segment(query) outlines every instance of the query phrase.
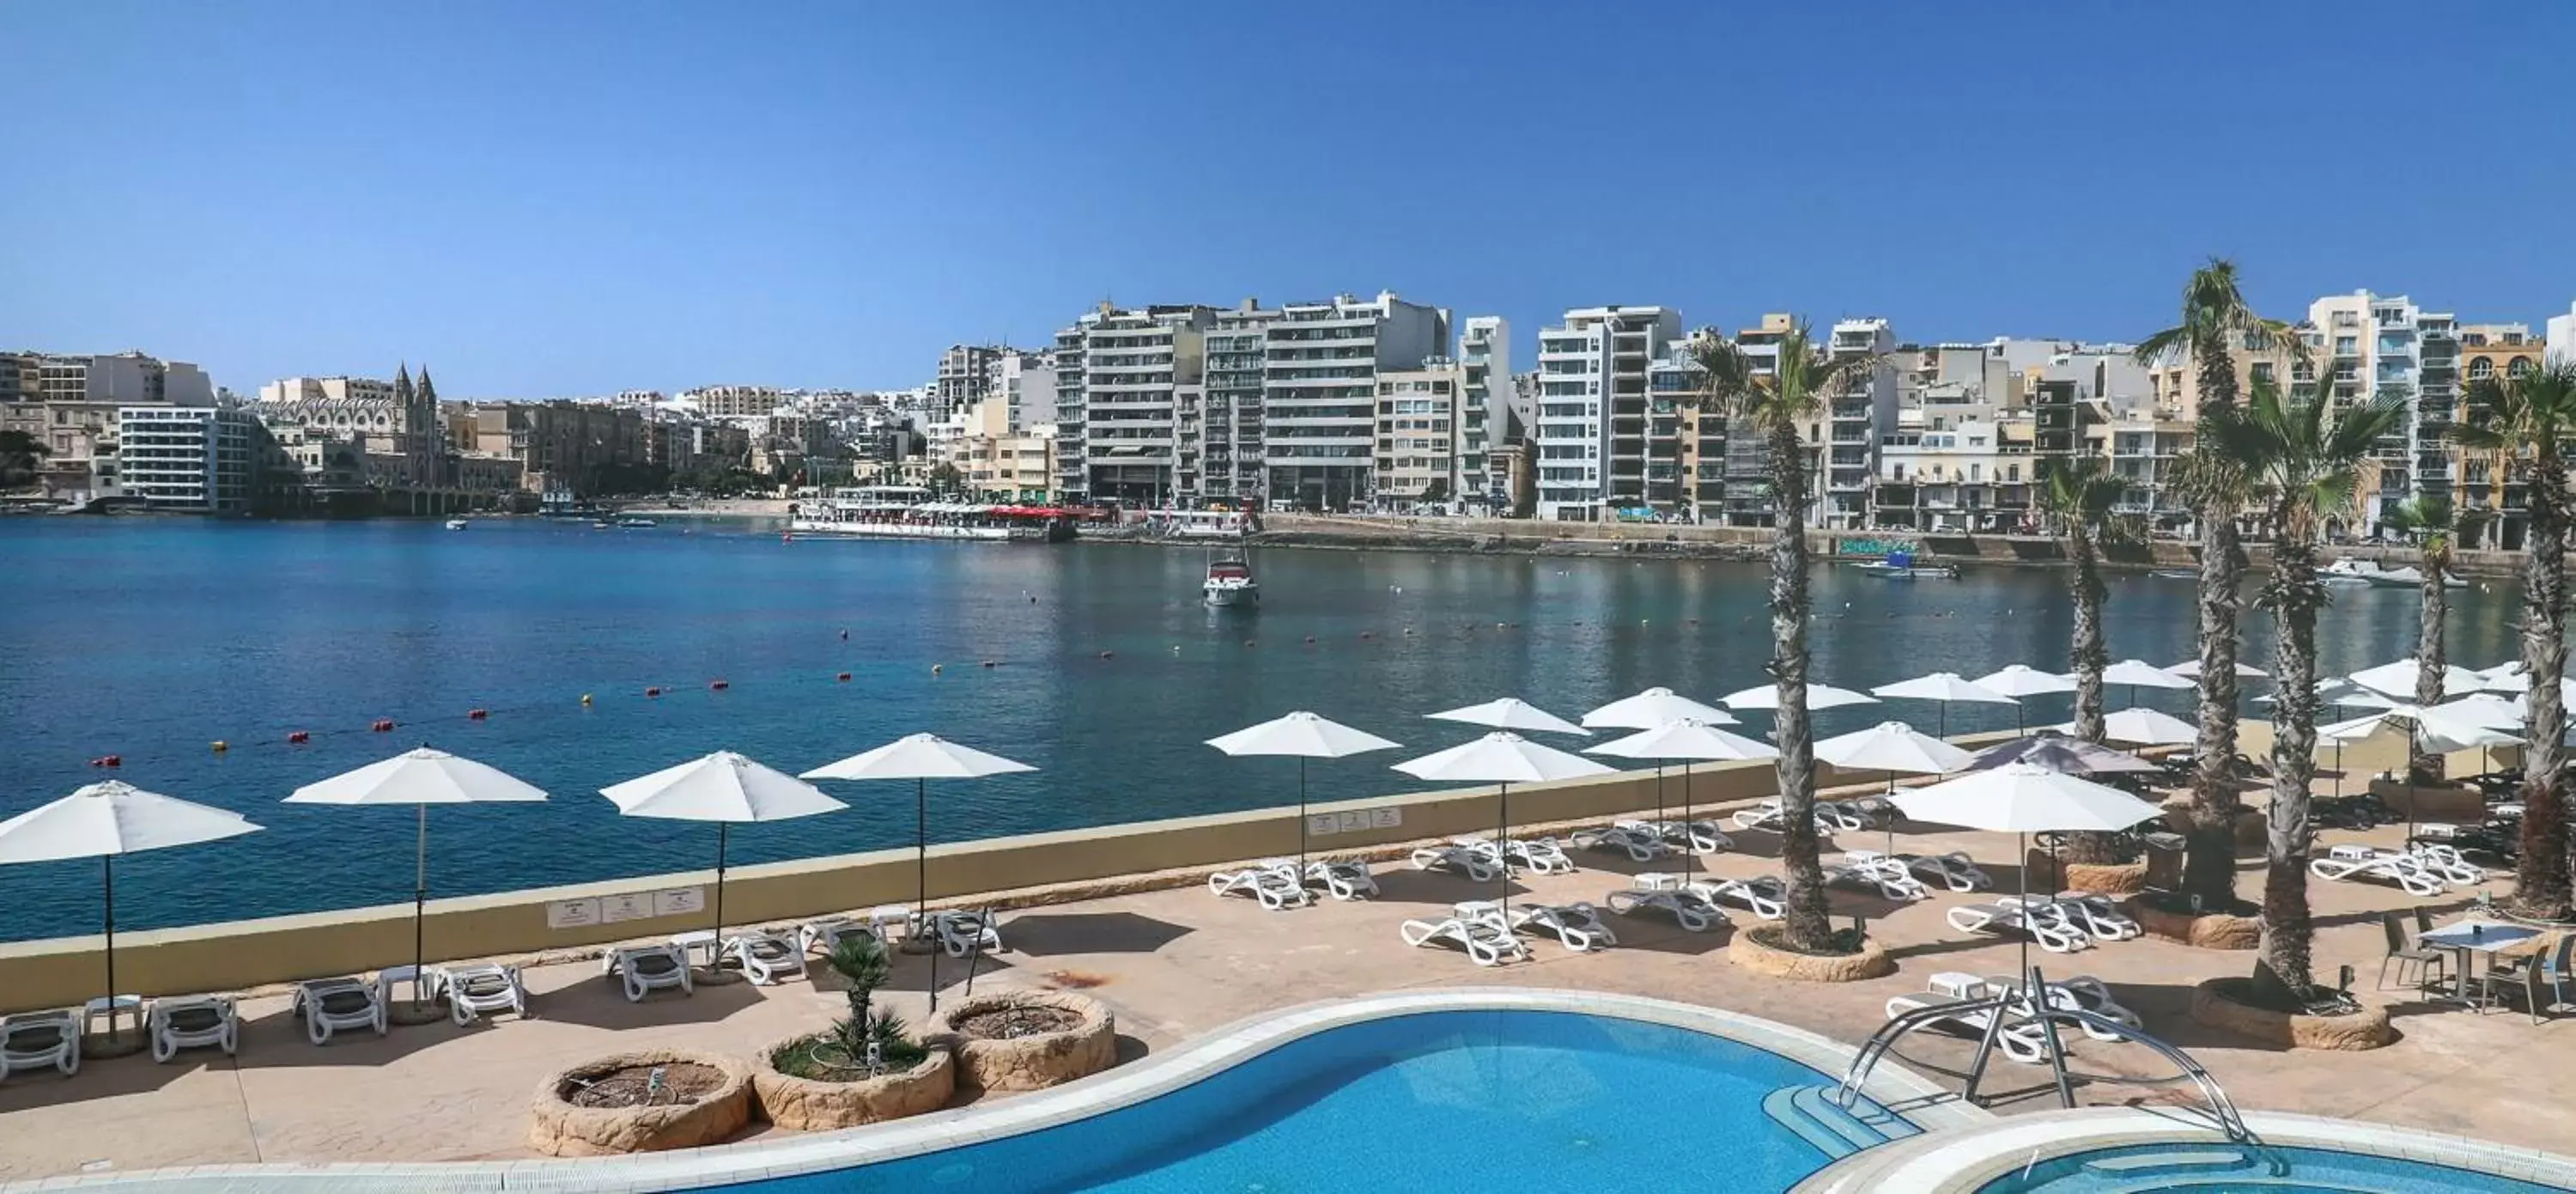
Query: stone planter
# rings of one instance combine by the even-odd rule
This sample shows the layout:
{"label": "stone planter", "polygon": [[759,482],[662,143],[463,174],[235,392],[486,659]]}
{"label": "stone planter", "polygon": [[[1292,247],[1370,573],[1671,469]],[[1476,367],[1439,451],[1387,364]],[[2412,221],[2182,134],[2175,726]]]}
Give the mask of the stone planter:
{"label": "stone planter", "polygon": [[[741,1060],[723,1055],[684,1050],[654,1049],[608,1056],[548,1076],[534,1094],[529,1144],[535,1151],[557,1156],[599,1156],[695,1147],[720,1142],[741,1130],[750,1119],[751,1069]],[[604,1108],[575,1106],[565,1098],[576,1080],[593,1078],[629,1068],[689,1063],[714,1069],[723,1075],[719,1088],[692,1103],[680,1105]]]}
{"label": "stone planter", "polygon": [[2383,1047],[2397,1039],[2385,1007],[2366,1002],[2355,1015],[2317,1016],[2282,1012],[2236,1002],[2220,990],[2222,985],[2243,980],[2212,978],[2195,986],[2189,1015],[2197,1023],[2282,1048],[2343,1051],[2360,1051]]}
{"label": "stone planter", "polygon": [[948,1050],[933,1047],[925,1060],[908,1070],[849,1081],[815,1080],[782,1073],[770,1061],[775,1050],[809,1039],[811,1034],[781,1042],[757,1056],[751,1075],[752,1087],[762,1113],[776,1126],[801,1131],[817,1131],[856,1126],[926,1113],[944,1106],[955,1090],[955,1069]]}
{"label": "stone planter", "polygon": [[2194,914],[2173,912],[2147,900],[2131,899],[2124,906],[2146,934],[2162,939],[2205,949],[2224,950],[2253,950],[2260,943],[2260,919],[2223,913]]}
{"label": "stone planter", "polygon": [[[955,1057],[955,1086],[960,1089],[1010,1092],[1040,1089],[1068,1082],[1108,1068],[1115,1063],[1115,1020],[1105,1006],[1085,996],[1063,991],[1025,991],[978,996],[950,1005],[934,1016],[924,1034],[925,1040],[946,1046]],[[1076,1015],[1077,1023],[1064,1030],[1004,1039],[974,1037],[957,1027],[977,1016],[1014,1007],[1050,1007]]]}
{"label": "stone planter", "polygon": [[2132,863],[2109,864],[2065,863],[2065,888],[2076,891],[2115,896],[2135,895],[2145,890],[2149,864],[2143,859]]}
{"label": "stone planter", "polygon": [[[2240,854],[2261,851],[2266,847],[2267,829],[2265,816],[2260,809],[2240,807],[2233,825],[2233,845]],[[2160,807],[2165,810],[2165,826],[2169,831],[2189,837],[2191,827],[2189,795],[2181,795],[2166,800]]]}
{"label": "stone planter", "polygon": [[1895,973],[1895,959],[1875,940],[1864,940],[1861,951],[1846,955],[1813,955],[1770,947],[1754,939],[1760,928],[1734,932],[1728,946],[1728,960],[1733,964],[1759,974],[1799,981],[1836,983],[1862,981]]}

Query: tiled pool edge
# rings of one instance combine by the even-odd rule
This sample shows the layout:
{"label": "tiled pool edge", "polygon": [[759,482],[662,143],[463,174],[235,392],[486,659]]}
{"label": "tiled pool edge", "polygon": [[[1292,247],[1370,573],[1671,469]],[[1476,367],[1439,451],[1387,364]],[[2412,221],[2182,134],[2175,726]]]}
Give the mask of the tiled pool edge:
{"label": "tiled pool edge", "polygon": [[[1123,1107],[1178,1089],[1293,1040],[1366,1020],[1432,1012],[1529,1011],[1605,1016],[1705,1033],[1767,1051],[1832,1076],[1840,1073],[1856,1050],[1826,1037],[1731,1011],[1627,995],[1518,988],[1452,988],[1382,994],[1303,1005],[1242,1019],[1171,1050],[1063,1087],[875,1126],[676,1152],[607,1158],[399,1164],[245,1164],[59,1177],[0,1185],[0,1194],[25,1190],[139,1188],[232,1191],[242,1194],[403,1191],[542,1191],[563,1194],[627,1194],[743,1183],[871,1164],[1038,1130]],[[1890,1063],[1875,1068],[1865,1093],[1931,1132],[1992,1123],[1992,1114],[1962,1104],[1929,1080]]]}
{"label": "tiled pool edge", "polygon": [[[1875,1194],[1968,1194],[2037,1160],[2124,1146],[2166,1143],[2209,1145],[2223,1140],[2206,1123],[2158,1109],[2099,1107],[2014,1116],[1980,1130],[1923,1136],[1860,1154],[1819,1172],[1793,1188],[1793,1194],[1867,1190]],[[2265,1146],[2308,1147],[2447,1166],[2561,1188],[2576,1189],[2576,1158],[2470,1138],[2375,1123],[2278,1112],[2245,1112],[2246,1124]]]}

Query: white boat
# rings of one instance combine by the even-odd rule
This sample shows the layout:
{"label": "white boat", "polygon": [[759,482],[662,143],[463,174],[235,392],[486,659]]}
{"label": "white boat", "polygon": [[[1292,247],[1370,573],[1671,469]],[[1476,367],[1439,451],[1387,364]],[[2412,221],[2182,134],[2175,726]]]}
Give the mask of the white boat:
{"label": "white boat", "polygon": [[[2421,588],[2425,582],[2421,571],[2412,567],[2402,567],[2395,569],[2378,570],[2365,576],[2366,583],[2378,587],[2405,588]],[[2442,585],[2447,589],[2466,588],[2466,582],[2459,577],[2445,574]]]}
{"label": "white boat", "polygon": [[1241,540],[1257,529],[1257,516],[1249,512],[1216,510],[1191,511],[1163,509],[1147,512],[1145,520],[1149,533],[1182,539],[1219,540]]}
{"label": "white boat", "polygon": [[1911,551],[1890,551],[1885,560],[1865,563],[1859,566],[1886,579],[1897,580],[1928,579],[1957,579],[1961,573],[1955,565],[1939,564],[1917,564]]}
{"label": "white boat", "polygon": [[957,541],[1055,541],[1071,537],[1071,522],[1062,509],[932,501],[930,489],[912,486],[880,485],[837,489],[823,499],[802,499],[791,509],[790,532],[871,538]]}
{"label": "white boat", "polygon": [[2318,570],[2318,579],[2331,586],[2365,586],[2375,583],[2373,578],[2381,573],[2375,562],[2349,557],[2332,562],[2327,566]]}
{"label": "white boat", "polygon": [[468,520],[464,518],[450,518],[445,521],[445,528],[450,531],[463,531],[469,526]]}
{"label": "white boat", "polygon": [[1226,558],[1215,561],[1208,566],[1203,584],[1203,596],[1207,605],[1223,608],[1257,606],[1259,601],[1258,585],[1247,563],[1238,558]]}
{"label": "white boat", "polygon": [[627,515],[618,517],[615,521],[616,526],[622,528],[651,528],[658,525],[655,520],[640,516]]}

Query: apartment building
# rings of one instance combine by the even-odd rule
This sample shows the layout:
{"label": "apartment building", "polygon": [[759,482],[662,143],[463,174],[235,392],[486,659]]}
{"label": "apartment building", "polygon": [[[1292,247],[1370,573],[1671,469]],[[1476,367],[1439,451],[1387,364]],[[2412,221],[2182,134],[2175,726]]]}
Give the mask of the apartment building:
{"label": "apartment building", "polygon": [[1266,347],[1268,328],[1282,316],[1280,310],[1262,308],[1257,300],[1247,299],[1234,308],[1218,311],[1206,339],[1206,366],[1203,380],[1202,487],[1206,499],[1258,506],[1267,488],[1264,404],[1266,389]]}
{"label": "apartment building", "polygon": [[683,392],[679,398],[694,405],[700,413],[712,418],[730,418],[764,416],[772,413],[788,400],[785,392],[772,387],[741,385],[719,385],[699,388]]}
{"label": "apartment building", "polygon": [[1381,369],[1412,369],[1447,350],[1451,314],[1445,309],[1405,301],[1387,290],[1367,300],[1343,294],[1326,301],[1285,303],[1263,332],[1262,446],[1267,496],[1318,509],[1343,509],[1367,499],[1375,461],[1377,375]]}
{"label": "apartment building", "polygon": [[1540,389],[1535,431],[1538,473],[1537,518],[1567,521],[1598,521],[1650,506],[1650,475],[1669,508],[1680,500],[1680,427],[1676,416],[1654,416],[1649,377],[1654,360],[1683,334],[1679,312],[1662,306],[1608,306],[1568,310],[1563,324],[1540,331],[1538,361]]}
{"label": "apartment building", "polygon": [[644,416],[639,411],[561,400],[538,402],[476,403],[451,416],[464,428],[453,435],[476,456],[516,462],[518,483],[529,492],[593,492],[612,471],[649,465],[654,451]]}
{"label": "apartment building", "polygon": [[1469,499],[1479,498],[1490,507],[1507,507],[1505,477],[1491,469],[1488,458],[1493,449],[1512,433],[1510,410],[1513,380],[1509,322],[1500,316],[1470,316],[1461,325],[1456,358],[1465,371],[1461,418],[1460,495]]}
{"label": "apartment building", "polygon": [[1897,426],[1898,389],[1896,363],[1889,359],[1898,347],[1888,320],[1877,316],[1836,321],[1823,348],[1834,359],[1867,356],[1878,358],[1875,366],[1855,371],[1845,379],[1838,392],[1826,396],[1827,414],[1820,446],[1812,433],[1808,438],[1821,457],[1814,471],[1817,489],[1810,511],[1812,525],[1831,530],[1868,527],[1870,490],[1878,469],[1881,438]]}
{"label": "apartment building", "polygon": [[2521,323],[2492,323],[2459,326],[2458,331],[2462,379],[2466,383],[2517,377],[2542,366],[2546,349],[2543,340],[2530,332],[2529,325]]}
{"label": "apartment building", "polygon": [[136,351],[95,355],[27,351],[0,356],[0,426],[28,433],[47,449],[38,466],[38,481],[49,494],[81,498],[112,495],[118,490],[119,424],[124,407],[161,404],[212,407],[218,398],[208,377],[193,364],[161,360]]}
{"label": "apartment building", "polygon": [[1003,401],[1008,430],[1018,432],[1037,425],[1052,425],[1056,420],[1056,377],[1051,353],[1014,349],[1007,349],[997,356],[990,366],[987,388],[976,401],[997,396]]}
{"label": "apartment building", "polygon": [[1710,518],[1723,511],[1728,420],[1721,412],[1703,407],[1706,396],[1705,374],[1692,352],[1699,338],[1717,335],[1711,328],[1669,341],[1661,354],[1647,366],[1651,418],[1675,420],[1677,452],[1670,511],[1698,519]]}
{"label": "apartment building", "polygon": [[2038,529],[2033,514],[2040,465],[2032,436],[2035,425],[2029,418],[1999,421],[1972,417],[1938,430],[1907,428],[1889,434],[1879,446],[1879,477],[1871,526],[1931,533],[2030,533]]}
{"label": "apartment building", "polygon": [[125,494],[142,498],[151,508],[179,512],[224,513],[248,510],[253,496],[262,423],[246,410],[208,405],[130,405],[119,409],[118,480]]}
{"label": "apartment building", "polygon": [[[2521,549],[2528,532],[2528,491],[2526,481],[2488,453],[2466,451],[2453,444],[2450,457],[2457,480],[2453,490],[2455,506],[2467,524],[2461,537],[2464,546]],[[2477,416],[2472,409],[2480,383],[2508,381],[2545,365],[2547,348],[2540,337],[2532,335],[2527,323],[2463,324],[2458,330],[2463,392],[2460,413],[2463,420]]]}
{"label": "apartment building", "polygon": [[[300,428],[308,439],[343,438],[353,441],[361,452],[400,453],[412,431],[413,403],[398,396],[395,381],[347,376],[282,378],[259,387],[255,412],[274,433],[289,427]],[[406,365],[400,369],[404,394],[412,391]]]}
{"label": "apartment building", "polygon": [[2456,417],[2460,381],[2458,328],[2452,315],[2426,311],[2404,296],[2383,296],[2365,290],[2327,297],[2312,303],[2304,333],[2324,390],[2337,404],[2393,399],[2410,403],[2410,414],[2401,428],[2374,448],[2360,515],[2361,530],[2371,532],[2390,509],[2414,496],[2452,498],[2454,479],[2449,437]]}
{"label": "apartment building", "polygon": [[1381,370],[1376,375],[1372,496],[1381,503],[1442,503],[1463,501],[1471,494],[1481,498],[1481,488],[1470,486],[1466,465],[1466,424],[1469,407],[1467,368],[1462,362],[1434,357],[1416,368]]}
{"label": "apartment building", "polygon": [[[1173,305],[1126,309],[1105,303],[1058,333],[1055,359],[1058,426],[1057,461],[1059,488],[1068,500],[1117,501],[1135,505],[1158,505],[1176,499],[1184,473],[1181,456],[1182,389],[1190,392],[1193,419],[1204,394],[1205,338],[1215,319],[1214,309],[1198,305]],[[1187,470],[1193,493],[1198,488],[1200,460],[1194,455]]]}
{"label": "apartment building", "polygon": [[[1773,504],[1768,469],[1769,449],[1760,430],[1739,419],[1729,421],[1723,451],[1724,505],[1720,515],[1725,525],[1739,527],[1763,527],[1771,525]],[[1747,357],[1755,375],[1775,374],[1782,340],[1795,326],[1794,317],[1785,313],[1765,313],[1755,327],[1740,330],[1734,338],[1738,349]]]}
{"label": "apartment building", "polygon": [[2571,303],[2569,313],[2550,317],[2545,324],[2544,349],[2550,361],[2576,367],[2576,303]]}

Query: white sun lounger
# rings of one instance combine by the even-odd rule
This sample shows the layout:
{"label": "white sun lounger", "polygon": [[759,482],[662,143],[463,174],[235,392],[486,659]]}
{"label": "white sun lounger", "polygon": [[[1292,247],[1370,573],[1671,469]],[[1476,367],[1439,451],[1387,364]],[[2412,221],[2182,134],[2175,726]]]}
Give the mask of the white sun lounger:
{"label": "white sun lounger", "polygon": [[1410,856],[1411,865],[1418,870],[1441,869],[1461,874],[1476,882],[1493,882],[1502,877],[1500,859],[1489,850],[1479,850],[1456,844],[1417,847]]}
{"label": "white sun lounger", "polygon": [[2363,857],[2325,857],[2312,859],[2309,870],[2313,876],[2331,881],[2383,880],[2395,883],[2410,894],[2427,897],[2443,894],[2447,889],[2445,879],[2411,855],[2374,853]]}
{"label": "white sun lounger", "polygon": [[[1776,798],[1764,800],[1753,808],[1737,810],[1732,816],[1733,822],[1740,828],[1779,831],[1784,825],[1782,806]],[[1829,836],[1841,828],[1835,819],[1827,814],[1821,801],[1812,817],[1818,835]]]}
{"label": "white sun lounger", "polygon": [[77,1014],[68,1008],[0,1017],[0,1081],[15,1071],[54,1068],[67,1077],[77,1073],[80,1063],[81,1025]]}
{"label": "white sun lounger", "polygon": [[1570,874],[1578,869],[1554,837],[1511,838],[1505,848],[1498,848],[1492,840],[1477,836],[1453,838],[1454,846],[1474,851],[1493,864],[1507,849],[1511,867],[1537,874]]}
{"label": "white sun lounger", "polygon": [[848,916],[829,916],[805,922],[797,929],[797,940],[803,950],[828,957],[844,939],[861,938],[883,942],[878,928]]}
{"label": "white sun lounger", "polygon": [[1348,901],[1376,898],[1381,892],[1365,859],[1346,860],[1317,860],[1309,863],[1306,870],[1308,882],[1321,884],[1334,899]]}
{"label": "white sun lounger", "polygon": [[1468,919],[1452,916],[1438,921],[1406,920],[1400,927],[1400,936],[1409,946],[1422,947],[1444,942],[1454,943],[1461,947],[1472,962],[1480,966],[1497,965],[1508,959],[1528,957],[1526,947],[1515,935],[1486,919]]}
{"label": "white sun lounger", "polygon": [[2143,928],[2108,897],[2090,893],[2073,893],[2048,902],[2032,901],[2040,908],[2051,909],[2070,925],[2097,941],[2106,940],[2114,941],[2134,939],[2143,935]]}
{"label": "white sun lounger", "polygon": [[1762,920],[1779,920],[1785,916],[1786,885],[1779,877],[1766,875],[1747,880],[1731,879],[1708,880],[1692,883],[1688,889],[1713,905],[1732,903],[1742,905]]}
{"label": "white sun lounger", "polygon": [[[2131,1029],[2142,1029],[2142,1022],[2135,1012],[2118,1003],[2106,985],[2093,976],[2084,975],[2046,982],[2048,1004],[2051,1008],[2089,1011]],[[2089,1023],[2081,1023],[2077,1025],[2089,1037],[2096,1040],[2117,1041],[2128,1039],[2127,1034],[2104,1029]],[[1991,976],[1983,980],[1987,990],[2021,990],[2021,984],[2008,976]]]}
{"label": "white sun lounger", "polygon": [[1269,859],[1237,871],[1213,871],[1208,878],[1209,891],[1218,896],[1245,894],[1255,897],[1264,908],[1275,910],[1307,906],[1312,898],[1299,876],[1293,859]]}
{"label": "white sun lounger", "polygon": [[1991,878],[1973,863],[1965,852],[1931,855],[1903,853],[1889,854],[1867,850],[1849,850],[1844,853],[1847,860],[1881,859],[1892,860],[1922,879],[1936,881],[1953,892],[1965,893],[1988,890],[1993,886]]}
{"label": "white sun lounger", "polygon": [[962,910],[944,910],[931,914],[930,925],[936,941],[951,957],[963,958],[977,952],[1001,952],[1005,948],[999,935],[997,926],[978,913]]}
{"label": "white sun lounger", "polygon": [[[1892,997],[1885,1003],[1885,1014],[1892,1019],[1906,1013],[1931,1008],[1954,1007],[1956,1011],[1936,1022],[1947,1023],[1967,1032],[1983,1034],[1997,1013],[1993,1008],[1969,1009],[1985,993],[1980,992],[1975,996],[1955,996],[1937,991]],[[1995,1038],[2006,1059],[2023,1064],[2043,1064],[2048,1057],[2044,1025],[2007,1011],[2004,1025]]]}
{"label": "white sun lounger", "polygon": [[2438,843],[2424,842],[2415,844],[2409,852],[2428,869],[2455,886],[2472,886],[2485,882],[2489,876],[2484,869],[2467,861],[2456,847]]}
{"label": "white sun lounger", "polygon": [[1947,910],[1946,919],[1952,927],[1961,931],[1997,934],[2016,931],[2024,933],[2049,953],[2069,953],[2088,948],[2091,942],[2086,935],[2059,918],[2032,912],[2004,902],[1962,905]]}
{"label": "white sun lounger", "polygon": [[1645,909],[1659,910],[1673,917],[1680,927],[1692,933],[1707,932],[1725,918],[1703,895],[1684,887],[1677,875],[1647,871],[1636,876],[1639,887],[1609,893],[1604,902],[1613,913],[1630,917]]}
{"label": "white sun lounger", "polygon": [[1874,889],[1885,899],[1897,902],[1910,902],[1930,898],[1931,892],[1903,865],[1881,854],[1856,858],[1847,853],[1842,863],[1824,868],[1827,882]]}
{"label": "white sun lounger", "polygon": [[768,987],[787,977],[802,977],[806,972],[806,953],[799,938],[787,934],[753,930],[746,930],[722,941],[721,953],[734,959],[752,983]]}
{"label": "white sun lounger", "polygon": [[1815,813],[1821,830],[1828,826],[1834,831],[1857,832],[1870,827],[1873,819],[1852,802],[1823,800],[1815,803]]}
{"label": "white sun lounger", "polygon": [[603,957],[603,976],[621,982],[625,996],[631,1002],[641,1002],[649,991],[660,989],[676,989],[685,995],[693,994],[693,981],[687,956],[680,946],[665,942],[612,949]]}
{"label": "white sun lounger", "polygon": [[524,1019],[527,1015],[527,996],[519,967],[486,962],[431,967],[429,974],[434,991],[448,999],[452,1019],[459,1025],[466,1025],[483,1015],[512,1012]]}
{"label": "white sun lounger", "polygon": [[290,1013],[303,1018],[309,1040],[317,1046],[325,1045],[335,1032],[369,1027],[380,1037],[388,1031],[388,1015],[384,988],[356,978],[337,977],[297,982]]}
{"label": "white sun lounger", "polygon": [[1644,821],[1621,820],[1605,828],[1579,831],[1571,836],[1576,847],[1624,852],[1633,862],[1651,862],[1669,853],[1672,849],[1655,827]]}
{"label": "white sun lounger", "polygon": [[1592,904],[1579,901],[1565,904],[1547,904],[1541,903],[1517,905],[1512,909],[1510,927],[1515,930],[1532,929],[1553,932],[1567,949],[1576,952],[1592,952],[1616,946],[1615,935]]}
{"label": "white sun lounger", "polygon": [[1696,819],[1686,822],[1675,821],[1660,823],[1666,841],[1682,840],[1691,853],[1705,855],[1732,849],[1735,843],[1722,829],[1718,822],[1712,819]]}
{"label": "white sun lounger", "polygon": [[152,1002],[146,1021],[151,1053],[155,1064],[166,1063],[182,1048],[219,1047],[226,1055],[237,1055],[239,1023],[233,1002],[228,998],[204,995],[161,998]]}

